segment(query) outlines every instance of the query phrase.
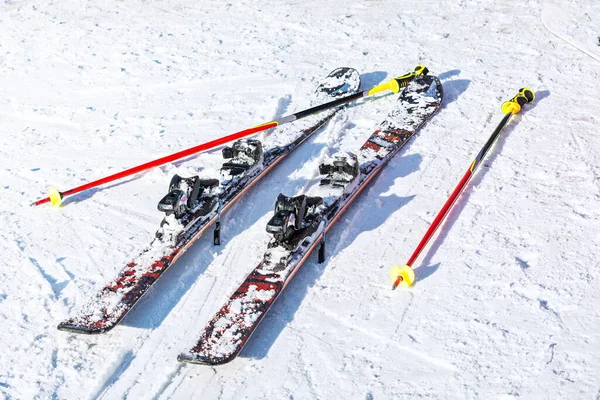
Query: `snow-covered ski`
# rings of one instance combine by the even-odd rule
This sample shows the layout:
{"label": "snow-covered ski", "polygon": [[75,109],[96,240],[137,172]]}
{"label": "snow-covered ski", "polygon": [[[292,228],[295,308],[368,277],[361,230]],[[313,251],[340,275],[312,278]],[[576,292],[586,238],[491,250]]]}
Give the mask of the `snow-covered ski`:
{"label": "snow-covered ski", "polygon": [[[293,125],[277,128],[263,143],[253,139],[241,139],[223,150],[225,161],[221,169],[221,179],[182,178],[176,175],[171,182],[168,193],[160,202],[157,208],[167,214],[149,247],[122,269],[117,277],[105,286],[72,317],[58,325],[58,330],[88,334],[96,334],[108,331],[116,326],[166,270],[215,222],[215,245],[220,243],[220,215],[285,157],[315,133],[339,111],[338,107],[307,118]],[[318,104],[358,93],[360,86],[360,74],[352,68],[337,68],[326,77],[316,90],[311,103]]]}
{"label": "snow-covered ski", "polygon": [[439,108],[443,97],[442,85],[436,77],[423,75],[413,80],[403,91],[391,112],[386,119],[361,147],[357,155],[350,153],[339,153],[320,166],[319,171],[324,177],[299,196],[289,197],[280,194],[276,202],[274,217],[268,222],[267,231],[273,235],[261,262],[246,278],[229,299],[208,323],[195,346],[188,351],[179,355],[177,360],[187,363],[215,365],[227,363],[237,356],[270,308],[310,253],[319,245],[319,263],[324,260],[325,234],[356,197],[369,183],[389,160],[393,157]]}

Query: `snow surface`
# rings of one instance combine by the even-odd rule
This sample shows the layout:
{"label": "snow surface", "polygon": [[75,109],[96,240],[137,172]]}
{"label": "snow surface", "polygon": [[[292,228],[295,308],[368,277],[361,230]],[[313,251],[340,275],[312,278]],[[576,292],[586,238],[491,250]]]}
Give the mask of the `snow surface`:
{"label": "snow surface", "polygon": [[[551,34],[540,21],[545,2],[467,0],[402,2],[372,0],[346,4],[319,1],[161,2],[0,0],[0,245],[6,263],[0,271],[0,393],[5,399],[332,398],[600,398],[600,210],[599,63]],[[366,88],[412,69],[418,63],[424,63],[445,83],[445,106],[358,199],[328,235],[328,260],[319,266],[314,255],[296,275],[235,362],[218,368],[178,364],[176,355],[193,344],[207,322],[263,254],[268,237],[264,230],[277,193],[296,194],[316,175],[319,159],[338,150],[355,151],[387,113],[393,95],[349,108],[281,164],[223,216],[223,246],[213,248],[211,237],[199,239],[118,327],[105,336],[80,336],[57,331],[56,327],[150,241],[162,216],[155,209],[175,172],[185,176],[220,167],[220,150],[201,155],[67,199],[64,208],[29,207],[51,184],[64,189],[280,116],[302,104],[318,78],[340,65],[359,69]],[[525,85],[537,91],[537,101],[510,123],[418,264],[416,285],[411,289],[391,291],[388,271],[392,264],[404,262],[500,118],[500,104]],[[588,48],[599,42],[600,3],[566,0],[557,5],[568,10]]]}

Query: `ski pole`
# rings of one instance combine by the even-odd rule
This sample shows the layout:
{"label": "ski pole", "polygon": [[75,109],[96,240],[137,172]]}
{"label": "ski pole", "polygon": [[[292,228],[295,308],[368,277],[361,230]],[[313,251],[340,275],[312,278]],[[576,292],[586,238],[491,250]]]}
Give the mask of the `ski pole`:
{"label": "ski pole", "polygon": [[390,271],[390,277],[393,283],[392,291],[400,285],[407,287],[414,283],[415,275],[412,266],[433,235],[441,224],[470,179],[501,131],[512,116],[520,112],[523,105],[534,101],[535,95],[533,91],[527,88],[519,89],[518,94],[510,100],[502,104],[501,110],[505,115],[488,140],[478,154],[450,196],[445,203],[428,229],[410,258],[403,267],[394,265]]}
{"label": "ski pole", "polygon": [[60,206],[63,198],[137,173],[183,158],[256,133],[315,114],[319,112],[349,103],[353,101],[385,91],[390,91],[397,93],[416,77],[422,75],[429,73],[426,67],[419,65],[411,72],[365,91],[337,99],[281,118],[210,141],[199,145],[131,168],[62,192],[51,186],[48,191],[48,197],[40,199],[30,205],[37,206],[49,202],[54,206]]}

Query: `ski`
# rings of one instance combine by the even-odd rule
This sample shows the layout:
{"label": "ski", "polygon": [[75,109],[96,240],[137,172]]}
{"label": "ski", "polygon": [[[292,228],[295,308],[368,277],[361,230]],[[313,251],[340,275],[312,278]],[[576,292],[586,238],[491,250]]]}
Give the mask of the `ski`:
{"label": "ski", "polygon": [[309,187],[307,192],[293,198],[280,194],[277,199],[273,216],[267,226],[267,230],[272,236],[262,260],[246,278],[229,299],[208,323],[194,347],[178,356],[179,361],[187,363],[214,365],[224,364],[233,360],[238,355],[270,308],[298,270],[314,249],[319,246],[319,263],[325,260],[325,235],[344,211],[385,165],[434,114],[442,104],[443,90],[440,81],[435,77],[426,75],[428,70],[424,69],[402,92],[393,110],[363,145],[357,154],[341,152],[319,165],[319,172],[323,177],[320,181]]}
{"label": "ski", "polygon": [[[201,179],[197,176],[186,178],[175,175],[171,181],[168,193],[158,204],[158,209],[166,214],[151,244],[121,270],[117,277],[96,293],[90,301],[77,311],[76,315],[59,324],[57,329],[74,333],[93,334],[104,333],[115,327],[174,262],[215,222],[214,243],[220,245],[220,215],[239,199],[247,190],[262,178],[277,164],[322,127],[340,110],[340,106],[306,118],[301,125],[289,126],[276,129],[264,142],[253,139],[242,139],[223,149],[224,164],[221,169],[221,179]],[[328,75],[319,86],[314,95],[313,104],[359,93],[360,74],[352,68],[337,68]]]}

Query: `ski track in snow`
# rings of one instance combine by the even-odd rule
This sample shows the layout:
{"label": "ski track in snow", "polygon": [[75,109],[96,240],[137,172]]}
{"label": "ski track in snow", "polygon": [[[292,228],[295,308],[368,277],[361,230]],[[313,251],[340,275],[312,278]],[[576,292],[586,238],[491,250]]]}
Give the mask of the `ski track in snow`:
{"label": "ski track in snow", "polygon": [[[161,3],[107,1],[98,3],[4,0],[0,2],[0,241],[5,261],[0,273],[0,399],[89,399],[386,398],[600,398],[600,313],[597,309],[600,243],[600,141],[598,123],[600,69],[594,60],[551,34],[541,22],[542,11],[553,2],[422,1],[418,2],[367,1],[343,6],[324,2],[201,3],[178,0]],[[52,185],[65,189],[286,114],[303,104],[317,79],[339,65],[357,68],[366,88],[408,71],[422,62],[444,83],[445,103],[439,112],[383,170],[329,232],[325,264],[311,257],[298,272],[234,363],[215,368],[178,364],[176,356],[196,340],[202,328],[262,256],[268,237],[264,229],[278,193],[298,194],[314,180],[320,159],[339,150],[356,150],[388,112],[394,96],[371,99],[349,107],[279,165],[223,216],[223,246],[213,247],[210,229],[160,280],[117,329],[103,336],[80,336],[57,331],[55,326],[123,267],[152,237],[161,218],[155,208],[173,175],[211,174],[222,160],[218,149],[68,198],[62,209],[28,207]],[[536,91],[538,99],[508,125],[416,266],[417,282],[410,290],[390,291],[389,267],[405,261],[501,117],[500,104],[525,85]],[[554,4],[569,10],[573,38],[598,55],[600,5],[568,0]]]}

